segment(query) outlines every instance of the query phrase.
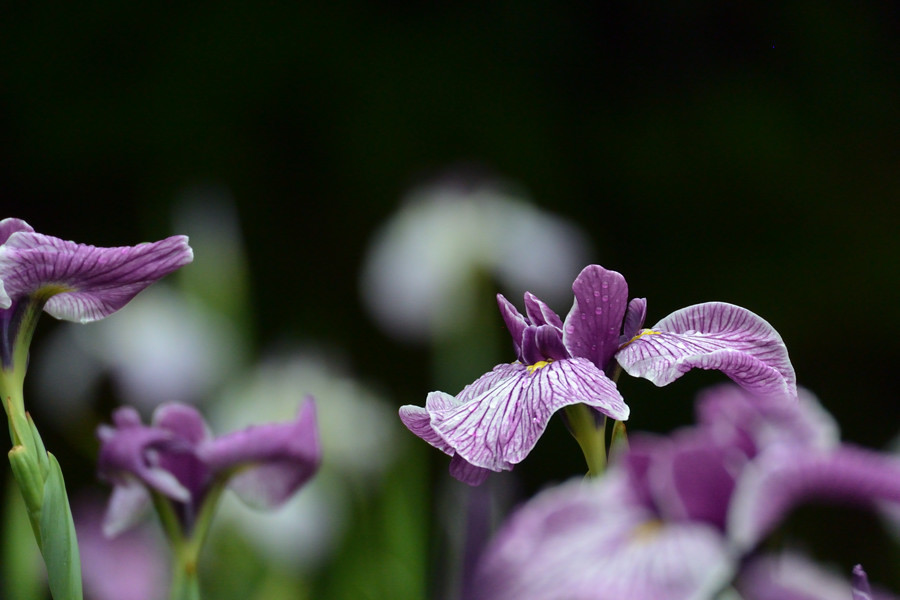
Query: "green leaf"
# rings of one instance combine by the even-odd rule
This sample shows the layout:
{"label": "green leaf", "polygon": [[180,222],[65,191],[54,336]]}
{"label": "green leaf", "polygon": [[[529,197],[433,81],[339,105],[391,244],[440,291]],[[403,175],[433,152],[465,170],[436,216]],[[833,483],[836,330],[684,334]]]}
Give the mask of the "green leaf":
{"label": "green leaf", "polygon": [[66,494],[63,476],[57,460],[52,454],[48,453],[50,470],[44,486],[44,496],[40,522],[42,551],[47,570],[50,589],[54,600],[82,600],[81,568],[73,519]]}
{"label": "green leaf", "polygon": [[45,597],[42,581],[43,577],[40,556],[25,515],[26,511],[22,497],[16,486],[10,483],[7,487],[2,525],[0,529],[3,539],[3,550],[0,559],[0,577],[5,598],[20,600],[39,600]]}

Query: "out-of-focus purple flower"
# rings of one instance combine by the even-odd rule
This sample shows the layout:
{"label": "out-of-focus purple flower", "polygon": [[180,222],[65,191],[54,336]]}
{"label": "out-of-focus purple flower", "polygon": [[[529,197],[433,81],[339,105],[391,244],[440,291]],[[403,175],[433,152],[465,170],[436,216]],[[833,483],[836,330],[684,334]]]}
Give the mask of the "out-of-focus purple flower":
{"label": "out-of-focus purple flower", "polygon": [[[566,486],[549,491],[528,504],[509,520],[484,555],[482,577],[484,598],[593,598],[711,598],[739,568],[742,560],[796,505],[813,499],[872,506],[878,502],[900,503],[900,462],[883,454],[837,444],[834,425],[806,392],[800,402],[788,397],[760,399],[724,385],[706,394],[698,405],[701,424],[666,437],[631,436],[629,449],[597,483]],[[555,586],[550,595],[529,594],[528,589],[542,584],[548,588]]]}
{"label": "out-of-focus purple flower", "polygon": [[276,507],[284,502],[314,474],[320,462],[320,449],[313,401],[308,399],[293,422],[254,426],[218,437],[213,437],[201,415],[191,406],[175,404],[162,404],[154,413],[151,426],[143,426],[136,410],[127,407],[117,410],[113,416],[114,426],[101,426],[98,431],[101,442],[98,469],[100,476],[114,485],[103,529],[110,537],[128,528],[141,516],[150,499],[148,490],[157,493],[171,501],[185,531],[189,531],[207,495],[217,483],[228,480],[230,487],[248,504],[262,508]]}
{"label": "out-of-focus purple flower", "polygon": [[83,579],[86,597],[92,600],[157,600],[165,597],[168,579],[167,552],[162,538],[147,525],[135,528],[113,539],[109,538],[102,533],[103,505],[100,498],[81,498],[73,507],[73,513],[81,559]]}
{"label": "out-of-focus purple flower", "polygon": [[77,243],[37,233],[23,220],[8,218],[0,221],[0,327],[0,356],[4,370],[11,367],[14,344],[26,311],[42,308],[56,318],[84,323],[103,318],[120,309],[139,292],[162,277],[191,262],[193,255],[186,236],[173,236],[157,242],[128,247],[102,248]]}
{"label": "out-of-focus purple flower", "polygon": [[564,321],[532,293],[525,294],[525,316],[501,295],[497,297],[501,313],[510,332],[517,357],[516,363],[499,365],[454,397],[442,392],[431,392],[424,408],[411,405],[400,408],[400,417],[412,432],[452,457],[451,474],[473,486],[483,481],[487,471],[509,470],[531,451],[555,411],[581,402],[616,420],[626,420],[629,411],[610,376],[617,362],[630,374],[647,378],[659,385],[670,383],[692,368],[718,369],[744,387],[758,393],[797,396],[795,376],[780,335],[765,321],[746,309],[725,303],[706,303],[685,308],[660,321],[653,329],[641,329],[646,313],[645,299],[628,300],[628,286],[622,275],[594,264],[583,269],[573,284],[575,301]]}

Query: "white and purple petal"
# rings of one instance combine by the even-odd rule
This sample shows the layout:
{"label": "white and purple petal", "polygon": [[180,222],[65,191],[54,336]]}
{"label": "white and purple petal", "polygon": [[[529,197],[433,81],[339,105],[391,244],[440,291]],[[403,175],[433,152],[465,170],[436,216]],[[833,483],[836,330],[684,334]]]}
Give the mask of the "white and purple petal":
{"label": "white and purple petal", "polygon": [[776,446],[762,453],[744,469],[737,483],[728,516],[727,531],[735,546],[742,550],[749,550],[758,544],[793,508],[807,501],[827,501],[873,508],[875,503],[900,503],[900,459],[869,450],[844,445],[832,451],[802,451],[786,446]]}
{"label": "white and purple petal", "polygon": [[783,339],[768,322],[744,308],[722,302],[711,302],[688,307],[672,313],[648,330],[643,330],[616,354],[617,361],[631,376],[646,378],[658,386],[667,385],[693,368],[719,370],[746,389],[758,394],[786,394],[792,397],[797,397],[796,378]]}
{"label": "white and purple petal", "polygon": [[789,552],[779,555],[770,555],[754,558],[741,570],[736,586],[743,600],[851,600],[851,587],[847,580],[815,563],[805,556],[795,552]]}
{"label": "white and purple petal", "polygon": [[602,480],[591,482],[570,482],[542,493],[519,510],[505,523],[483,555],[476,587],[480,591],[479,600],[656,600],[662,598],[672,600],[708,598],[729,580],[734,567],[723,537],[713,528],[701,523],[681,523],[665,524],[656,520],[654,515],[634,502],[626,479],[621,472],[609,471]]}
{"label": "white and purple petal", "polygon": [[559,316],[545,303],[530,292],[524,293],[524,299],[526,314],[532,325],[538,326],[545,325],[549,325],[561,331],[563,324]]}
{"label": "white and purple petal", "polygon": [[628,287],[624,277],[617,272],[605,269],[598,265],[590,265],[584,268],[573,283],[574,303],[565,320],[563,331],[563,342],[572,356],[587,358],[601,369],[605,369],[618,348],[627,302]]}
{"label": "white and purple petal", "polygon": [[316,472],[321,461],[321,450],[315,416],[315,407],[311,398],[305,401],[296,419],[287,423],[276,423],[254,426],[201,443],[197,448],[197,455],[215,475],[232,474],[229,485],[245,503],[254,507],[273,508],[282,504]]}
{"label": "white and purple petal", "polygon": [[577,358],[551,362],[541,367],[529,367],[519,364],[508,365],[500,379],[492,372],[485,375],[490,385],[485,386],[478,380],[471,387],[480,393],[470,393],[464,402],[449,410],[431,411],[431,425],[444,441],[471,464],[495,471],[509,470],[527,456],[545,429],[553,413],[567,405],[583,403],[616,420],[627,420],[629,411],[612,381],[586,359]]}
{"label": "white and purple petal", "polygon": [[139,292],[162,277],[191,262],[193,256],[185,236],[175,236],[153,243],[146,243],[131,247],[99,248],[19,229],[10,235],[0,249],[0,277],[5,295],[13,300],[34,295],[47,299],[44,310],[56,318],[86,323],[105,317],[121,308]]}

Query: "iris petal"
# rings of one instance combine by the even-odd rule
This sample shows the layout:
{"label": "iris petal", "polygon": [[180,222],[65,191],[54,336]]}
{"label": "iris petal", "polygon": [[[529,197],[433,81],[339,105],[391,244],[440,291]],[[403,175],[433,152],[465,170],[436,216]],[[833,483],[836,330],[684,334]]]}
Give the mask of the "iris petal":
{"label": "iris petal", "polygon": [[185,236],[174,236],[158,242],[141,244],[132,247],[102,248],[76,243],[24,230],[13,232],[0,249],[0,278],[3,282],[4,293],[13,300],[35,294],[44,294],[49,297],[44,307],[46,312],[59,319],[87,322],[103,318],[121,308],[139,292],[159,279],[191,261],[193,256]]}
{"label": "iris petal", "polygon": [[768,322],[746,309],[726,303],[712,302],[687,307],[671,314],[624,346],[616,356],[617,361],[631,376],[646,378],[658,386],[667,385],[693,368],[719,370],[748,390],[763,394],[786,394],[797,397],[796,378],[783,339]]}
{"label": "iris petal", "polygon": [[628,288],[624,277],[619,273],[605,269],[598,265],[590,265],[581,271],[573,284],[575,301],[565,320],[563,338],[564,344],[572,356],[589,358],[598,368],[605,369],[617,349],[627,303]]}
{"label": "iris petal", "polygon": [[481,393],[470,397],[467,401],[452,409],[431,412],[431,424],[434,430],[461,456],[474,465],[495,471],[508,470],[527,456],[546,427],[552,414],[564,406],[579,403],[584,403],[617,420],[626,420],[629,411],[612,381],[586,359],[570,359],[552,362],[540,368],[529,368],[520,364],[509,365],[503,377],[497,378],[494,372],[485,375],[491,385],[485,386],[478,381],[471,385]]}

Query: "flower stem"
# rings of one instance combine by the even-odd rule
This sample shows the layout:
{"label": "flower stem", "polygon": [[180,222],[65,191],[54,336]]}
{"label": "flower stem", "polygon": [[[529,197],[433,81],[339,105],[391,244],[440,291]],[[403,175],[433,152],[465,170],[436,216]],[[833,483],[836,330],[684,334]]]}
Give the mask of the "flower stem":
{"label": "flower stem", "polygon": [[595,418],[595,411],[583,403],[565,407],[565,412],[573,435],[580,446],[584,455],[588,468],[588,477],[596,477],[602,475],[605,470],[607,461],[605,440],[606,420],[604,415],[599,424]]}

